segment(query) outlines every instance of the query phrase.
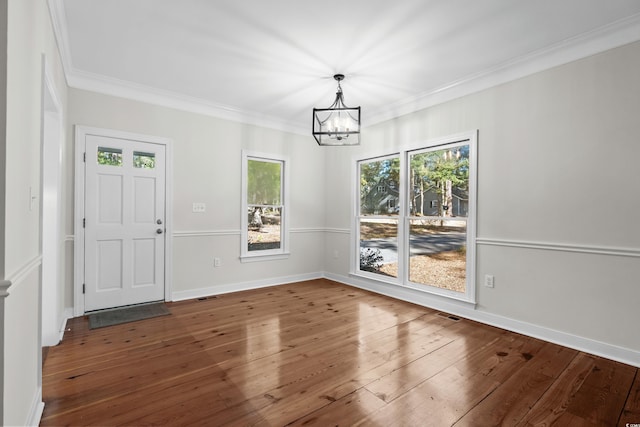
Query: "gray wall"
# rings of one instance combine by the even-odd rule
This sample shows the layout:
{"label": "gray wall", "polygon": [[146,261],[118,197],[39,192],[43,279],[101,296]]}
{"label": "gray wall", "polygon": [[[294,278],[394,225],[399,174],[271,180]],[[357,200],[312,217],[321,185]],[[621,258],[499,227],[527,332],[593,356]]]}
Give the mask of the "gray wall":
{"label": "gray wall", "polygon": [[[322,151],[311,138],[251,126],[172,109],[86,91],[71,89],[69,93],[69,146],[73,144],[73,125],[83,125],[164,137],[172,139],[174,155],[174,202],[172,207],[174,220],[173,295],[178,299],[218,293],[242,284],[246,286],[271,283],[307,275],[321,275],[324,269],[324,183],[325,167]],[[290,199],[291,257],[286,260],[246,263],[240,264],[241,178],[241,153],[243,149],[266,153],[288,155],[290,162]],[[193,202],[205,202],[207,209],[205,213],[192,213]],[[222,266],[214,268],[214,257],[222,257]]]}
{"label": "gray wall", "polygon": [[[640,198],[636,197],[639,174],[634,160],[640,156],[640,145],[635,142],[640,129],[636,117],[640,109],[640,82],[635,71],[640,65],[640,43],[634,43],[364,129],[362,147],[319,149],[310,137],[298,136],[79,90],[70,90],[69,123],[117,129],[173,138],[175,151],[174,293],[178,298],[242,288],[246,285],[326,272],[332,278],[431,306],[457,310],[446,301],[420,293],[356,279],[349,275],[352,168],[356,157],[392,152],[399,146],[477,129],[479,133],[477,283],[486,273],[496,276],[496,288],[477,287],[477,307],[459,309],[461,314],[638,364],[640,347],[633,329],[640,319],[634,306],[640,297],[640,290],[632,280],[640,275],[640,227],[634,227],[635,214],[640,210]],[[242,148],[290,155],[292,168],[292,256],[290,260],[240,265],[239,260],[240,153]],[[193,201],[207,202],[207,214],[193,214],[190,210]],[[223,257],[223,268],[213,268],[212,257]],[[607,353],[620,347],[624,356]]]}
{"label": "gray wall", "polygon": [[[44,53],[49,64],[63,108],[66,104],[66,85],[52,28],[46,0],[8,0],[7,5],[7,56],[6,131],[6,167],[0,171],[6,181],[6,191],[4,200],[5,228],[2,254],[5,278],[12,282],[5,305],[3,330],[4,334],[3,425],[23,425],[37,421],[42,408],[40,374],[41,353],[40,344],[41,246],[41,220],[40,216],[42,77],[42,59]],[[69,196],[65,190],[61,197]],[[31,195],[36,196],[32,204]],[[61,263],[65,262],[62,255]]]}
{"label": "gray wall", "polygon": [[[349,237],[351,192],[342,184],[350,179],[353,160],[359,156],[391,152],[398,146],[478,129],[478,187],[477,306],[474,311],[461,308],[458,312],[501,325],[539,334],[547,338],[557,335],[596,348],[601,342],[609,345],[608,351],[620,348],[636,364],[640,363],[637,329],[640,319],[637,303],[640,299],[640,228],[637,223],[640,201],[638,195],[640,146],[638,142],[640,103],[640,43],[634,43],[383,123],[363,130],[362,147],[351,149],[349,155],[336,151],[327,151],[327,164],[333,165],[332,173],[327,176],[327,187],[342,189],[330,195],[342,208],[327,212],[327,226],[335,231],[327,234],[327,270],[337,278],[350,281],[348,260],[331,258],[332,252],[349,252]],[[416,301],[425,301],[419,292],[400,291],[364,281],[360,285]],[[495,275],[495,289],[480,286],[485,273]],[[444,306],[444,302],[433,299],[432,304]]]}

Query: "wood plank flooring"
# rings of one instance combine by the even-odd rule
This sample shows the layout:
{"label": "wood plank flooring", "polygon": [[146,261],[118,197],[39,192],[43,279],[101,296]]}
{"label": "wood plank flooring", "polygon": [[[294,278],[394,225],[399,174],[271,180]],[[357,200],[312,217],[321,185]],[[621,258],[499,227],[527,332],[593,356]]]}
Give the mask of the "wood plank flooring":
{"label": "wood plank flooring", "polygon": [[86,318],[71,319],[61,345],[49,349],[43,368],[43,397],[46,404],[41,425],[84,425],[339,426],[535,426],[614,426],[640,422],[640,378],[637,368],[464,319],[455,320],[435,311],[326,280],[311,281],[169,304],[172,315],[89,331]]}

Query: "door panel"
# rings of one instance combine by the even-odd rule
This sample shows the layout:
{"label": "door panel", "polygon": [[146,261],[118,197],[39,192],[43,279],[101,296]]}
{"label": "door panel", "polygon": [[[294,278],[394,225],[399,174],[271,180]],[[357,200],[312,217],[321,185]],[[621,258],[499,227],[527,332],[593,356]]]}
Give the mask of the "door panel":
{"label": "door panel", "polygon": [[164,266],[165,236],[164,231],[165,209],[165,145],[94,135],[86,135],[85,144],[86,155],[85,170],[85,311],[89,311],[160,300],[164,300]]}
{"label": "door panel", "polygon": [[134,177],[134,193],[133,197],[134,203],[134,219],[135,223],[155,223],[157,216],[155,210],[156,204],[155,195],[156,197],[155,178],[143,177]]}
{"label": "door panel", "polygon": [[118,290],[122,290],[122,261],[123,255],[122,244],[122,240],[102,240],[96,242],[96,263],[97,267],[96,278],[96,292]]}
{"label": "door panel", "polygon": [[96,191],[98,198],[97,203],[98,223],[102,224],[113,223],[122,224],[123,216],[122,208],[123,200],[122,177],[115,175],[98,174],[98,187]]}
{"label": "door panel", "polygon": [[155,261],[156,247],[156,239],[134,239],[134,257],[133,261],[134,265],[134,278],[132,286],[136,287],[143,286],[153,285],[155,282],[156,259]]}

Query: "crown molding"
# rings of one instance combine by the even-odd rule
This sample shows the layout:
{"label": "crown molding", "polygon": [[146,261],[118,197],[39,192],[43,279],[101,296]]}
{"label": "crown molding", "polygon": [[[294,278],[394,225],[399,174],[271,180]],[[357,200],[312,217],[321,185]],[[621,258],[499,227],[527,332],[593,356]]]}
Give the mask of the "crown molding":
{"label": "crown molding", "polygon": [[446,85],[387,106],[384,111],[370,112],[366,122],[369,126],[408,114],[483,90],[581,59],[640,40],[640,13],[638,13],[555,44],[503,63],[483,71],[458,80]]}
{"label": "crown molding", "polygon": [[73,70],[67,77],[68,83],[70,87],[124,98],[155,105],[191,112],[236,122],[304,135],[308,135],[308,129],[297,126],[283,120],[252,111],[239,109],[229,106],[208,101],[202,98],[192,97],[161,89],[151,87],[127,81],[121,80],[79,70]]}
{"label": "crown molding", "polygon": [[[373,125],[499,85],[536,73],[640,40],[640,12],[604,26],[571,38],[458,80],[446,85],[387,106],[382,110],[368,112],[368,116],[364,127]],[[58,44],[66,79],[69,87],[115,96],[166,107],[215,117],[240,123],[259,126],[306,136],[309,133],[307,127],[264,115],[256,112],[243,110],[198,98],[83,71],[74,68],[71,57],[63,0],[48,0],[53,28]]]}
{"label": "crown molding", "polygon": [[68,86],[69,84],[68,76],[73,72],[73,66],[71,60],[71,54],[68,34],[67,29],[68,28],[65,11],[64,12],[63,0],[47,0],[54,34],[60,55],[64,73]]}

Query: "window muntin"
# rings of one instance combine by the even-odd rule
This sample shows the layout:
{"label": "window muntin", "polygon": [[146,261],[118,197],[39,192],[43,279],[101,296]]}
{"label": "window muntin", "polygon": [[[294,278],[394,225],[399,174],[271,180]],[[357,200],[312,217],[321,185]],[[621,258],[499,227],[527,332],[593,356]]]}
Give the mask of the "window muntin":
{"label": "window muntin", "polygon": [[287,254],[287,211],[286,159],[272,156],[252,154],[247,152],[243,152],[243,217],[242,244],[241,259],[245,260],[252,257],[276,256]]}

